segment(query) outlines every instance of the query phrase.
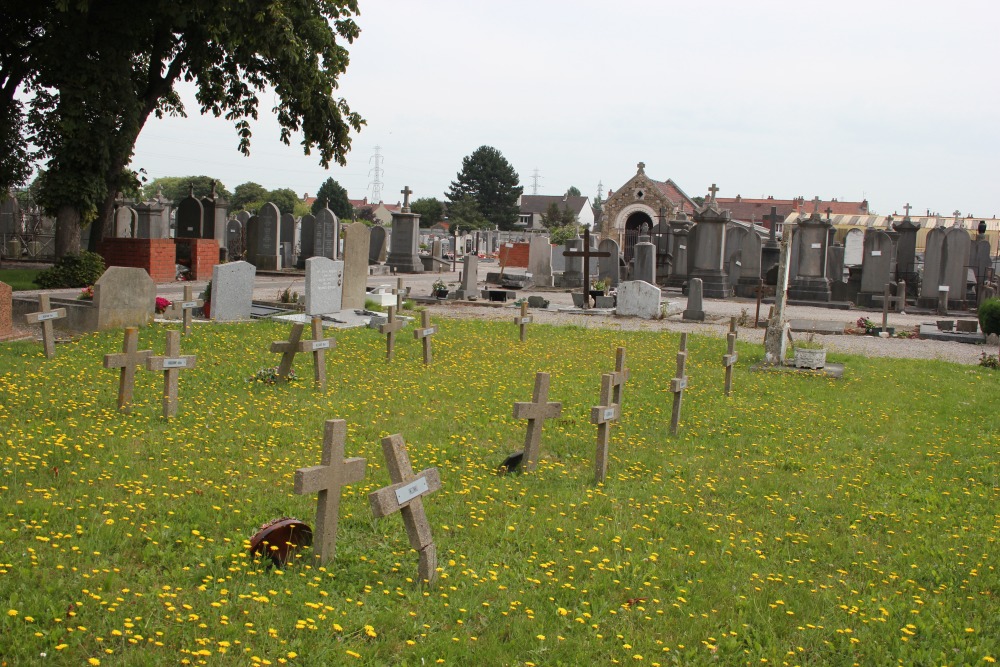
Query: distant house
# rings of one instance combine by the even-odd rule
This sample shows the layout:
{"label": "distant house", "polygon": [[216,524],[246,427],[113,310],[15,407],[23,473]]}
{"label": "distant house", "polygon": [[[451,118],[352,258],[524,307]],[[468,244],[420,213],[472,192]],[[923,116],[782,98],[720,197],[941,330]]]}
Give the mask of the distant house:
{"label": "distant house", "polygon": [[519,218],[518,225],[528,230],[537,229],[544,229],[541,218],[552,204],[556,204],[560,209],[572,211],[576,217],[579,224],[588,227],[592,227],[595,220],[595,212],[588,196],[577,196],[521,195],[519,202]]}
{"label": "distant house", "polygon": [[382,226],[390,226],[392,221],[392,214],[401,212],[401,203],[397,201],[396,205],[386,204],[380,200],[377,206],[374,206],[373,210],[375,217]]}
{"label": "distant house", "polygon": [[[772,196],[757,199],[738,196],[732,198],[716,197],[716,201],[721,209],[730,209],[733,219],[761,224],[769,228],[769,219],[763,216],[770,216],[772,207],[776,208],[776,214],[783,220],[794,214],[809,214],[813,212],[815,205],[813,200],[807,200],[800,196],[792,199],[776,199]],[[856,202],[835,199],[819,201],[819,211],[825,216],[828,208],[831,215],[845,215],[864,216],[869,215],[869,204],[867,200]]]}

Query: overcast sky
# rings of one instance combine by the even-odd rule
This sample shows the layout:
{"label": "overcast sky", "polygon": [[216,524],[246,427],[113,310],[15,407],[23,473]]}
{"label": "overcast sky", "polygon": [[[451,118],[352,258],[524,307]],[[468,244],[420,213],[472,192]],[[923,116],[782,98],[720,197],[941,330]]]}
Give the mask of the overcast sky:
{"label": "overcast sky", "polygon": [[538,194],[562,194],[571,184],[593,199],[601,182],[605,193],[629,180],[641,160],[652,179],[672,179],[691,196],[705,194],[711,182],[720,185],[719,196],[869,199],[873,212],[892,213],[910,201],[915,213],[960,211],[984,218],[1000,213],[1000,93],[996,28],[1000,23],[1000,3],[926,0],[821,2],[772,0],[647,2],[407,0],[360,0],[362,35],[350,48],[351,61],[339,92],[369,123],[354,138],[347,166],[324,170],[296,145],[282,146],[271,112],[274,94],[264,93],[249,159],[238,154],[236,132],[224,121],[200,116],[187,90],[189,119],[150,120],[139,139],[132,167],[146,169],[149,177],[207,174],[221,179],[229,189],[246,181],[313,194],[329,175],[346,187],[351,198],[371,197],[375,146],[382,147],[382,200],[395,204],[405,184],[419,197],[443,197],[466,156],[482,145],[494,146],[510,161],[530,195],[536,168],[540,176]]}

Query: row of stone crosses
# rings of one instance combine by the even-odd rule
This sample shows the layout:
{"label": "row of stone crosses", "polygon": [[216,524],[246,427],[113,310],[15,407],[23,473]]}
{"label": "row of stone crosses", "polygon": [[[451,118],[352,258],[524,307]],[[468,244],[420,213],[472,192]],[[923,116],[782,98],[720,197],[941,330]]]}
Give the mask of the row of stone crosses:
{"label": "row of stone crosses", "polygon": [[[430,585],[437,579],[437,552],[421,498],[441,489],[440,473],[433,467],[414,474],[402,435],[394,434],[381,441],[392,484],[369,495],[373,515],[377,518],[400,512],[412,547],[419,553],[418,579]],[[318,493],[313,556],[319,564],[331,561],[335,553],[341,487],[362,480],[366,471],[364,458],[345,459],[346,421],[329,419],[326,423],[321,465],[295,471],[294,489],[297,494]],[[104,355],[104,368],[120,370],[117,407],[126,414],[130,413],[136,368],[164,372],[163,417],[174,417],[178,407],[178,371],[195,367],[196,356],[180,354],[180,331],[167,331],[165,355],[153,356],[151,350],[138,350],[138,328],[126,327],[122,352]],[[523,450],[508,457],[501,466],[501,473],[536,470],[544,421],[562,416],[562,403],[549,401],[550,374],[538,371],[531,402],[514,403],[513,417],[528,420]],[[618,347],[614,372],[602,374],[599,404],[591,408],[590,420],[597,428],[594,470],[596,483],[603,483],[607,474],[611,422],[620,420],[623,389],[631,374],[625,363],[626,348]],[[272,342],[270,351],[282,353],[278,377],[288,379],[296,352],[312,352],[315,384],[325,389],[325,350],[336,348],[336,339],[323,337],[321,317],[312,318],[312,340],[301,340],[304,324],[294,324],[288,340]],[[686,373],[687,334],[682,332],[677,357],[677,373],[670,383],[673,400],[670,433],[677,435],[684,391],[689,383]],[[731,395],[733,369],[739,357],[736,351],[736,319],[732,319],[722,363],[725,369],[725,396]],[[402,327],[402,321],[395,319],[395,307],[389,307],[388,321],[379,328],[387,341],[387,360],[392,360],[395,333]],[[424,340],[424,363],[431,363],[430,337],[438,328],[430,326],[427,311],[423,311],[422,327],[414,331],[415,338]],[[51,329],[51,321],[59,316],[43,302],[40,313],[29,314],[28,319]],[[514,323],[520,327],[520,341],[526,341],[526,326],[532,322],[525,303]]]}

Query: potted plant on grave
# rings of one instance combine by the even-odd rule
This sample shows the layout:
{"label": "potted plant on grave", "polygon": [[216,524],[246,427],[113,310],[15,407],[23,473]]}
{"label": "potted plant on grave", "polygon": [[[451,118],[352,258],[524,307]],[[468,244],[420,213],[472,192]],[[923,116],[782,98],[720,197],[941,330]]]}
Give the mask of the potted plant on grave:
{"label": "potted plant on grave", "polygon": [[814,336],[810,335],[806,340],[793,342],[793,365],[797,368],[820,369],[825,367],[826,357],[826,349],[822,342],[814,340]]}
{"label": "potted plant on grave", "polygon": [[446,298],[449,292],[447,285],[443,279],[439,278],[433,283],[432,288],[434,296],[439,299],[443,299]]}
{"label": "potted plant on grave", "polygon": [[205,318],[210,318],[210,308],[212,289],[212,280],[209,280],[202,292],[200,293],[199,298],[203,300],[203,314]]}

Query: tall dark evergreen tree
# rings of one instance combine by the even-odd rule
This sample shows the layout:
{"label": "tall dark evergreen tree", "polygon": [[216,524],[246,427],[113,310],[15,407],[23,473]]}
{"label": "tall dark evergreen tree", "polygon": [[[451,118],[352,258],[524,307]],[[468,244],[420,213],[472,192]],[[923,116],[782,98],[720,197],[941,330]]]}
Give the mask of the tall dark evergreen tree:
{"label": "tall dark evergreen tree", "polygon": [[351,220],[354,216],[354,211],[349,199],[347,191],[335,180],[331,177],[322,184],[317,192],[316,199],[312,206],[312,211],[314,215],[321,209],[324,201],[333,213],[341,220]]}
{"label": "tall dark evergreen tree", "polygon": [[491,225],[495,225],[502,230],[513,230],[518,219],[518,200],[524,189],[519,184],[519,176],[510,164],[497,149],[484,145],[463,159],[462,168],[446,196],[451,203],[457,203],[469,196],[476,202],[478,210]]}

